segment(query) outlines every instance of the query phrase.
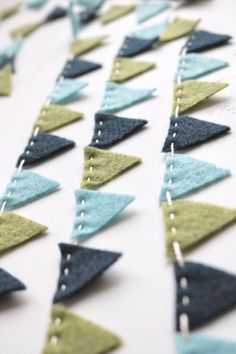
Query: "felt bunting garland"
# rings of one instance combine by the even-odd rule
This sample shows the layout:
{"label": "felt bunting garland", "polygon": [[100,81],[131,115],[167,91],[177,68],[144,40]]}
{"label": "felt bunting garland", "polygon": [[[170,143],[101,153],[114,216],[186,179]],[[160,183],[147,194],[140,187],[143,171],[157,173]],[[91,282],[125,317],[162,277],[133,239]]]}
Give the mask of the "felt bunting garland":
{"label": "felt bunting garland", "polygon": [[95,37],[84,39],[78,39],[73,41],[70,46],[70,52],[76,57],[80,56],[82,54],[86,53],[91,50],[96,48],[104,44],[104,42],[107,37],[106,35],[104,36]]}
{"label": "felt bunting garland", "polygon": [[146,40],[155,40],[157,41],[161,36],[168,26],[169,24],[169,20],[166,20],[162,22],[151,26],[142,28],[134,32],[132,32],[132,36],[134,36],[134,37]]}
{"label": "felt bunting garland", "polygon": [[6,64],[0,71],[0,96],[8,96],[11,94],[12,86],[12,65],[10,64]]}
{"label": "felt bunting garland", "polygon": [[156,39],[144,39],[133,37],[125,37],[124,42],[121,47],[117,55],[119,57],[133,57],[137,55],[145,52],[152,49],[154,44],[156,41]]}
{"label": "felt bunting garland", "polygon": [[26,288],[24,284],[9,273],[1,268],[0,269],[0,297],[4,295],[8,294],[12,292],[19,291],[27,289]]}
{"label": "felt bunting garland", "polygon": [[170,7],[170,5],[167,1],[151,2],[145,0],[137,6],[137,22],[140,23],[141,23],[158,14],[162,12]]}
{"label": "felt bunting garland", "polygon": [[217,47],[228,43],[232,38],[231,36],[223,34],[214,33],[206,31],[200,30],[196,30],[198,31],[193,31],[186,44],[185,45],[186,48],[188,53],[193,52],[200,52],[209,49]]}
{"label": "felt bunting garland", "polygon": [[135,9],[135,6],[133,5],[127,5],[122,6],[111,6],[109,10],[103,15],[102,15],[100,19],[102,24],[106,24],[115,20],[130,13],[131,12]]}
{"label": "felt bunting garland", "polygon": [[72,59],[74,60],[68,60],[65,65],[61,73],[60,77],[63,77],[67,79],[72,79],[77,78],[83,75],[93,71],[101,68],[103,66],[100,64],[91,62],[77,59]]}

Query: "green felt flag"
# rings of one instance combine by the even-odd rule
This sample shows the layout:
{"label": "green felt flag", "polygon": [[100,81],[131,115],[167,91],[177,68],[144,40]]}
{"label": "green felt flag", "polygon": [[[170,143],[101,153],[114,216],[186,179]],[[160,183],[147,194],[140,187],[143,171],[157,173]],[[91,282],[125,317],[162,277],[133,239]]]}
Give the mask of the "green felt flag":
{"label": "green felt flag", "polygon": [[21,4],[16,4],[16,5],[2,9],[0,12],[0,21],[1,21],[15,14],[20,10]]}
{"label": "green felt flag", "polygon": [[160,37],[160,41],[163,42],[170,41],[186,35],[193,31],[196,26],[198,25],[199,21],[200,20],[188,20],[176,17],[168,26]]}
{"label": "green felt flag", "polygon": [[32,33],[42,25],[42,22],[39,21],[24,25],[16,29],[11,31],[10,33],[13,38],[19,38],[19,37],[23,38],[28,36]]}
{"label": "green felt flag", "polygon": [[100,19],[103,25],[104,24],[105,24],[115,20],[131,12],[135,9],[135,5],[129,5],[119,6],[113,5],[103,16],[102,15]]}
{"label": "green felt flag", "polygon": [[0,71],[0,96],[8,96],[11,94],[12,86],[12,69],[11,65],[5,65],[3,69],[1,70]]}
{"label": "green felt flag", "polygon": [[102,45],[107,37],[105,34],[104,36],[92,37],[85,39],[78,39],[73,41],[70,46],[70,52],[76,57],[80,56],[80,55],[89,51],[97,47]]}

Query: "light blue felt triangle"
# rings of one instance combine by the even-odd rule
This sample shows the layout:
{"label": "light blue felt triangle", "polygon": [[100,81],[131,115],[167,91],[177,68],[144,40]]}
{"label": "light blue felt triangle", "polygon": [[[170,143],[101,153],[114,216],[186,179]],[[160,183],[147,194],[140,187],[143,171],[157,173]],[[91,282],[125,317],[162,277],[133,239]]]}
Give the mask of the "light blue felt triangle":
{"label": "light blue felt triangle", "polygon": [[137,19],[138,23],[144,22],[145,21],[152,17],[169,8],[170,7],[170,3],[166,1],[162,1],[155,3],[144,0],[141,4],[138,5],[137,10]]}
{"label": "light blue felt triangle", "polygon": [[145,27],[134,32],[132,32],[132,36],[138,38],[149,40],[159,39],[159,38],[168,26],[169,25],[169,21],[168,19],[164,21],[155,25],[149,26],[151,27]]}
{"label": "light blue felt triangle", "polygon": [[49,1],[47,0],[29,0],[27,3],[27,7],[30,8],[36,9],[41,7],[47,3]]}
{"label": "light blue felt triangle", "polygon": [[13,42],[7,47],[0,51],[0,58],[4,58],[2,59],[9,57],[16,57],[22,45],[23,41],[23,40],[19,38],[20,39],[13,40]]}
{"label": "light blue felt triangle", "polygon": [[179,57],[179,62],[177,72],[175,77],[175,81],[177,81],[179,74],[181,77],[181,81],[187,80],[194,79],[228,66],[228,62],[221,60],[211,58],[204,56],[200,54],[188,54],[182,57]]}
{"label": "light blue felt triangle", "polygon": [[47,178],[41,175],[31,172],[27,170],[23,170],[19,173],[17,169],[12,176],[6,190],[4,194],[0,200],[0,206],[4,202],[6,202],[5,209],[8,210],[12,210],[23,205],[31,202],[47,195],[50,193],[55,191],[59,188],[60,184],[53,180]]}
{"label": "light blue felt triangle", "polygon": [[133,89],[125,87],[121,85],[110,82],[108,82],[105,89],[105,93],[100,111],[100,112],[111,113],[117,112],[123,109],[131,106],[138,103],[150,98],[156,89]]}
{"label": "light blue felt triangle", "polygon": [[76,2],[75,4],[74,0],[69,0],[68,10],[68,14],[70,19],[72,31],[73,36],[75,39],[80,30],[82,26],[81,22],[76,13],[75,8]]}
{"label": "light blue felt triangle", "polygon": [[77,99],[78,99],[81,90],[89,84],[86,83],[78,80],[72,79],[62,79],[64,80],[60,80],[57,82],[53,91],[50,95],[49,98],[52,104],[63,104],[71,102]]}
{"label": "light blue felt triangle", "polygon": [[76,4],[84,6],[89,9],[97,8],[98,7],[102,4],[103,0],[73,0]]}
{"label": "light blue felt triangle", "polygon": [[[203,161],[195,159],[185,155],[175,154],[174,157],[169,153],[167,156],[164,180],[160,195],[160,203],[166,201],[166,192],[170,191],[172,199],[176,199],[180,197],[198,190],[231,175],[230,171],[216,166],[216,165]],[[173,171],[171,171],[171,166],[173,163]],[[173,182],[169,183],[170,179]]]}
{"label": "light blue felt triangle", "polygon": [[83,189],[79,189],[75,191],[76,205],[76,214],[72,234],[72,238],[75,238],[81,241],[88,239],[92,235],[98,232],[102,228],[112,221],[126,206],[132,202],[135,198],[134,196],[100,192],[89,190]]}
{"label": "light blue felt triangle", "polygon": [[176,338],[177,350],[178,354],[236,354],[236,342],[224,341],[219,339],[215,339],[208,337],[196,334],[191,334],[187,340],[186,340],[180,333],[176,334]]}

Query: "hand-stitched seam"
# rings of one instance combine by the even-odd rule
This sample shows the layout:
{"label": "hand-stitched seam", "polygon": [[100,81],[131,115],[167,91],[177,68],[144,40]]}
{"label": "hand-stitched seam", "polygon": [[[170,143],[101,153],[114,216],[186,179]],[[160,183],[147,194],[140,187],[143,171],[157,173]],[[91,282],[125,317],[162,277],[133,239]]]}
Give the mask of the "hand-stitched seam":
{"label": "hand-stitched seam", "polygon": [[90,164],[89,167],[89,171],[90,175],[87,179],[88,183],[89,182],[91,181],[91,177],[94,167],[92,164],[92,162],[94,158],[92,155],[89,157]]}
{"label": "hand-stitched seam", "polygon": [[[50,343],[53,345],[57,345],[59,340],[59,336],[54,334],[54,336],[53,334],[50,338]],[[62,322],[62,318],[58,316],[58,317],[55,318],[54,323],[55,325],[59,327],[60,325],[61,327]]]}
{"label": "hand-stitched seam", "polygon": [[103,122],[101,119],[98,124],[99,124],[100,127],[97,132],[97,137],[95,141],[97,142],[95,143],[99,143],[100,141],[100,140],[102,133],[101,127],[103,126]]}
{"label": "hand-stitched seam", "polygon": [[[69,275],[70,269],[68,265],[67,264],[63,270],[64,277],[65,276],[67,277]],[[61,283],[60,288],[61,291],[65,291],[67,288],[66,282],[62,282],[64,283]],[[70,261],[71,259],[71,254],[69,253],[67,253],[66,258],[67,261]]]}

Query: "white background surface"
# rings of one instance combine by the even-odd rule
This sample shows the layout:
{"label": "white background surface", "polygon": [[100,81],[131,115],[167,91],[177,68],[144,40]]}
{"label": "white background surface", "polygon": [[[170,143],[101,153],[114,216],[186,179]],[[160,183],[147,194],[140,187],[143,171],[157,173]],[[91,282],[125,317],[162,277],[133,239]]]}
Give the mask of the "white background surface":
{"label": "white background surface", "polygon": [[[154,51],[143,54],[137,58],[158,62],[158,68],[127,82],[127,87],[146,88],[155,87],[159,90],[153,99],[123,111],[119,115],[127,117],[149,119],[148,127],[138,134],[114,147],[110,150],[143,157],[143,164],[131,170],[100,189],[101,191],[134,194],[138,199],[121,215],[117,221],[87,242],[86,246],[123,252],[125,256],[101,278],[80,296],[66,303],[69,309],[114,331],[122,337],[124,344],[116,354],[138,354],[175,353],[174,338],[174,281],[171,264],[165,258],[163,222],[160,208],[157,203],[164,169],[164,157],[160,152],[168,127],[172,98],[172,80],[177,63],[177,54],[185,40],[177,40]],[[116,54],[124,36],[137,27],[134,13],[103,27],[96,23],[89,26],[82,33],[83,37],[104,34],[110,35],[106,45],[83,56],[83,58],[104,64],[104,68],[80,78],[90,84],[80,100],[69,106],[85,113],[85,119],[54,132],[56,134],[76,141],[77,148],[37,166],[34,171],[59,181],[62,187],[61,191],[19,209],[17,213],[49,226],[49,233],[1,256],[0,265],[27,284],[27,291],[2,299],[0,305],[0,354],[39,354],[42,349],[49,320],[50,304],[56,285],[59,268],[59,257],[58,242],[69,242],[75,210],[73,191],[80,186],[83,164],[83,148],[92,138],[94,113],[100,106],[104,90],[104,85],[111,71],[112,59]],[[2,193],[13,171],[16,159],[23,150],[38,112],[49,92],[66,59],[71,34],[67,18],[40,29],[26,40],[16,64],[17,72],[14,78],[14,89],[11,98],[0,98],[0,190]],[[231,134],[192,150],[190,155],[231,169],[233,176],[192,196],[193,200],[206,201],[230,207],[236,207],[235,170],[235,148],[236,110],[235,97],[236,79],[235,46],[230,45],[208,52],[209,56],[229,60],[231,67],[208,76],[205,80],[226,80],[232,85],[192,112],[192,116],[232,126]],[[200,28],[235,35],[235,0],[208,0],[175,11],[171,10],[148,21],[147,25],[178,15],[188,18],[202,18]],[[236,224],[189,254],[187,259],[203,262],[236,273],[235,246],[236,248]],[[38,11],[23,11],[0,25],[1,48],[9,43],[9,31],[18,26],[38,19],[51,8],[54,0],[49,5]],[[206,334],[235,340],[236,309],[200,330]],[[1,1],[1,7],[10,4],[9,0]]]}

